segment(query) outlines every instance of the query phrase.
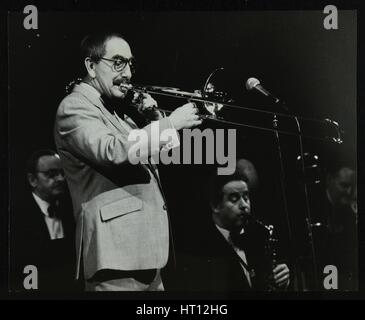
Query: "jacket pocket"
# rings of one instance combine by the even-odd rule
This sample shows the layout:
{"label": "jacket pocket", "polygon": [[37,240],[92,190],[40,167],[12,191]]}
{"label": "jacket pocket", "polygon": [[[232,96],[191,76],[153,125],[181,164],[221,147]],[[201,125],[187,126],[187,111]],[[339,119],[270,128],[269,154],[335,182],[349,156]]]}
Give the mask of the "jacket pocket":
{"label": "jacket pocket", "polygon": [[101,220],[104,222],[120,216],[122,216],[136,211],[140,211],[142,208],[142,200],[138,198],[135,196],[132,196],[125,198],[109,204],[105,205],[102,207],[100,209]]}

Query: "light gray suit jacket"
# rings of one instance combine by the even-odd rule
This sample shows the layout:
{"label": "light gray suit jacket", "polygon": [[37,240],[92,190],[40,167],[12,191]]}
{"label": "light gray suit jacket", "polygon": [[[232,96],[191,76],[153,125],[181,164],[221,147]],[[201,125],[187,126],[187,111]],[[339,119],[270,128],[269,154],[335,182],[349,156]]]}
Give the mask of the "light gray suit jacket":
{"label": "light gray suit jacket", "polygon": [[[55,142],[62,161],[73,202],[76,226],[77,278],[79,274],[81,254],[83,255],[84,273],[85,279],[89,279],[100,269],[128,270],[137,270],[161,268],[167,263],[169,243],[169,228],[167,210],[155,167],[142,164],[132,165],[128,158],[128,151],[134,143],[127,139],[130,128],[138,128],[130,118],[120,121],[103,106],[102,102],[92,89],[84,85],[76,85],[72,93],[64,98],[57,111],[55,126]],[[165,146],[166,142],[157,141],[157,135],[152,135],[151,124],[140,130],[145,130],[149,137],[148,143],[155,142],[158,148],[151,153],[158,153],[161,148]],[[159,124],[159,131],[172,128],[169,118],[165,118],[152,124]]]}

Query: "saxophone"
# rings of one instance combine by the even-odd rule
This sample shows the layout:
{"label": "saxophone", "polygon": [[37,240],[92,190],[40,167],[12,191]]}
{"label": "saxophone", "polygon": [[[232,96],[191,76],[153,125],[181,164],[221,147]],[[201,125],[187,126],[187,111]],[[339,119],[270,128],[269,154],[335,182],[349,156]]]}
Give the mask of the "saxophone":
{"label": "saxophone", "polygon": [[274,225],[265,225],[262,221],[255,219],[255,222],[260,226],[264,228],[266,237],[265,240],[265,256],[270,263],[270,270],[267,270],[267,274],[265,276],[265,281],[264,290],[270,292],[277,291],[277,287],[273,284],[273,271],[277,264],[277,247],[278,239],[274,235]]}

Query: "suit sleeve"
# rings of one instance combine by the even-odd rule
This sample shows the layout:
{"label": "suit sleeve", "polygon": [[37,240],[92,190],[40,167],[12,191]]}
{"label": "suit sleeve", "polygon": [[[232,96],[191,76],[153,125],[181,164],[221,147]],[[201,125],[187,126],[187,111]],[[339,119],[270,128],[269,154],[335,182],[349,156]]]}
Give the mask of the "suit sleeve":
{"label": "suit sleeve", "polygon": [[[99,108],[77,97],[72,97],[68,96],[62,101],[56,115],[55,131],[56,143],[59,149],[65,148],[74,154],[79,155],[98,165],[105,166],[119,165],[125,162],[137,163],[142,160],[147,160],[148,157],[159,153],[162,148],[167,149],[176,146],[176,139],[160,139],[160,136],[166,136],[166,131],[177,138],[177,133],[170,122],[169,118],[164,118],[158,121],[153,122],[141,129],[134,129],[129,135],[126,133],[116,133],[109,128],[104,121],[106,120]],[[175,141],[175,145],[171,145],[171,141]]]}

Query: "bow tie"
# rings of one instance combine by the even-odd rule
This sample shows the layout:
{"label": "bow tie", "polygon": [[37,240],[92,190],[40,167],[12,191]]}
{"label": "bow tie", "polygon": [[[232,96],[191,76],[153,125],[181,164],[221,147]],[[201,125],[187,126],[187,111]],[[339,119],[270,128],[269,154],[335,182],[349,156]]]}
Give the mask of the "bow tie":
{"label": "bow tie", "polygon": [[239,231],[235,231],[233,232],[231,231],[229,236],[231,241],[233,244],[235,246],[241,249],[244,249],[247,245],[247,237],[245,233],[240,234]]}
{"label": "bow tie", "polygon": [[59,204],[58,206],[57,202],[51,202],[47,210],[48,214],[50,218],[55,218],[59,217]]}

